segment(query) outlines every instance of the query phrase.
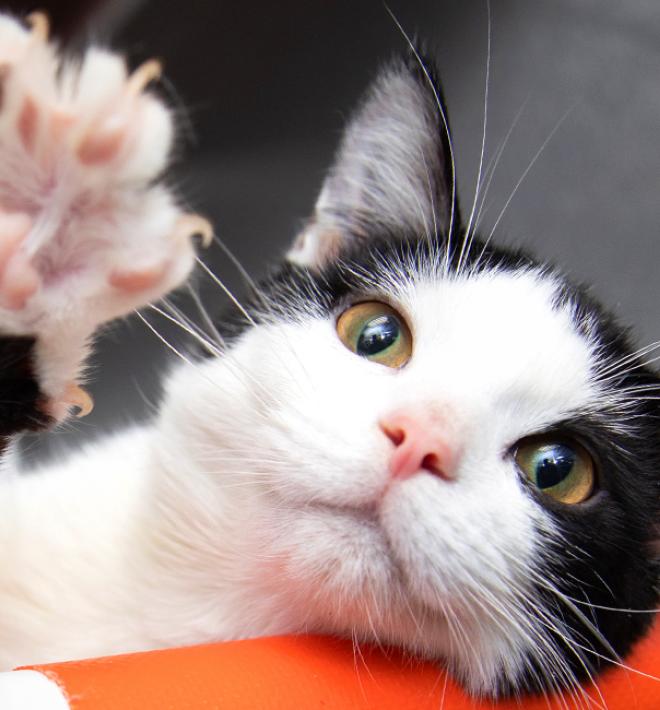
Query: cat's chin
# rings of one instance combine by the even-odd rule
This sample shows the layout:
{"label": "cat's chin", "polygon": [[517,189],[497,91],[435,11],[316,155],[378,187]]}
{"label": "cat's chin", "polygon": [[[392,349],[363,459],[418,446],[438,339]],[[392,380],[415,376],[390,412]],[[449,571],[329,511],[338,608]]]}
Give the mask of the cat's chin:
{"label": "cat's chin", "polygon": [[[304,630],[346,636],[355,640],[397,647],[413,655],[447,665],[464,686],[476,696],[490,693],[491,688],[515,687],[515,679],[522,675],[530,649],[518,621],[487,607],[479,614],[464,604],[474,598],[474,589],[462,589],[459,581],[451,578],[451,560],[447,559],[447,570],[438,570],[436,557],[431,579],[426,568],[429,557],[405,557],[408,549],[400,538],[405,536],[403,522],[393,529],[385,514],[396,507],[400,491],[393,491],[378,504],[362,505],[338,505],[324,502],[289,507],[276,527],[287,532],[269,541],[270,554],[279,559],[289,578],[279,591],[289,608],[293,605],[298,616],[305,619]],[[499,623],[492,623],[493,614]]]}

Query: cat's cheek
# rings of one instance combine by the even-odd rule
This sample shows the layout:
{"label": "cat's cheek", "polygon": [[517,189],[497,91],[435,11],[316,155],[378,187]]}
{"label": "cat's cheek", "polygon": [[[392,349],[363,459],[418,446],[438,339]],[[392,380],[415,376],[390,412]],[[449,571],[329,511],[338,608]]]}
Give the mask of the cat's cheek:
{"label": "cat's cheek", "polygon": [[387,485],[391,444],[378,425],[379,418],[387,411],[392,399],[392,373],[382,366],[358,358],[338,342],[331,322],[317,321],[300,326],[293,324],[283,324],[248,334],[236,354],[240,370],[252,373],[245,386],[256,389],[257,400],[267,400],[267,416],[253,419],[254,460],[262,455],[269,484],[291,503],[305,505],[311,500],[329,505],[355,507],[374,505]]}
{"label": "cat's cheek", "polygon": [[269,479],[274,488],[290,503],[304,505],[312,500],[328,506],[355,508],[371,507],[377,503],[388,483],[387,461],[388,457],[387,443],[375,427],[358,421],[350,430],[351,436],[344,432],[334,432],[310,419],[305,426],[297,421],[298,428],[293,435],[271,430],[267,434],[270,450],[277,452],[282,462],[269,467]]}
{"label": "cat's cheek", "polygon": [[529,573],[536,565],[538,542],[535,532],[539,525],[547,528],[546,516],[503,471],[501,477],[494,476],[494,485],[480,485],[476,487],[465,481],[445,482],[429,475],[419,475],[394,487],[383,501],[380,518],[385,534],[413,595],[429,607],[440,611],[448,605],[460,606],[466,594],[481,597],[486,593],[495,593],[511,600],[516,593],[530,595]]}

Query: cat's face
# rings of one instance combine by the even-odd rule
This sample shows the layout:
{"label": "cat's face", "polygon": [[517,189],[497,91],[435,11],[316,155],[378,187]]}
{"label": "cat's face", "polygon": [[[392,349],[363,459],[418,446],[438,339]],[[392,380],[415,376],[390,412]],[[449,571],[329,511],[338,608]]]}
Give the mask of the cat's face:
{"label": "cat's face", "polygon": [[253,299],[251,313],[258,323],[240,333],[229,352],[205,368],[224,395],[219,402],[214,386],[204,407],[220,471],[228,464],[230,486],[243,477],[242,496],[269,596],[301,630],[333,632],[395,644],[445,661],[472,692],[494,694],[522,687],[551,689],[570,685],[616,653],[625,653],[649,622],[649,615],[606,611],[598,607],[645,609],[656,605],[653,527],[658,515],[658,417],[652,401],[628,390],[658,383],[635,359],[620,366],[629,346],[601,310],[551,270],[476,242],[469,251],[460,221],[441,110],[425,72],[397,63],[381,75],[351,125],[319,201],[316,214],[292,256],[304,265],[284,267]]}

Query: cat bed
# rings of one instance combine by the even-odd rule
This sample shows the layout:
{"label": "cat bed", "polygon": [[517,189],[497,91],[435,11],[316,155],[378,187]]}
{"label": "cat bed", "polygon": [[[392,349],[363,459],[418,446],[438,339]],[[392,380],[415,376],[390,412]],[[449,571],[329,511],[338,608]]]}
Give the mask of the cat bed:
{"label": "cat bed", "polygon": [[[300,709],[347,710],[438,710],[439,706],[454,710],[521,710],[520,700],[475,702],[433,664],[407,661],[400,654],[363,646],[355,652],[351,642],[316,636],[292,636],[255,639],[31,667],[0,675],[0,706],[5,710],[150,710],[221,710]],[[606,707],[610,710],[658,710],[660,703],[660,620],[624,662],[635,671],[613,667],[600,677],[597,688],[585,684],[581,696],[556,698],[549,702],[545,698],[524,699],[524,710],[564,710],[568,707]]]}

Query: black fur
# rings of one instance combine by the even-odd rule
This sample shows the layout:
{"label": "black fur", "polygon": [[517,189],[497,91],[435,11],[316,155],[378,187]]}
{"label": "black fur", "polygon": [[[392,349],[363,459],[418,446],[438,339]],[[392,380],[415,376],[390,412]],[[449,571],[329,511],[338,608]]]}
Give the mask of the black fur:
{"label": "black fur", "polygon": [[34,431],[46,428],[51,423],[51,417],[44,411],[45,399],[41,392],[34,369],[34,359],[35,341],[34,337],[2,335],[0,339],[0,440],[3,449],[9,436],[28,429]]}
{"label": "black fur", "polygon": [[[568,506],[560,504],[530,488],[521,478],[521,485],[547,509],[565,535],[561,543],[549,538],[539,546],[547,552],[539,562],[539,574],[557,587],[559,596],[542,583],[535,584],[537,605],[527,610],[541,619],[540,609],[547,609],[558,619],[558,629],[545,628],[549,642],[555,645],[578,679],[585,679],[625,656],[648,629],[654,615],[648,611],[659,606],[658,576],[659,567],[654,545],[660,514],[660,408],[655,397],[660,397],[660,377],[634,357],[625,370],[608,381],[608,391],[622,393],[642,386],[652,388],[648,397],[633,397],[626,412],[606,402],[599,411],[578,412],[556,426],[578,438],[591,452],[598,465],[598,493],[582,504]],[[494,248],[476,237],[467,254],[462,254],[467,237],[461,224],[456,201],[454,231],[448,237],[446,225],[433,235],[379,232],[377,226],[365,237],[350,239],[338,258],[317,271],[284,264],[259,286],[261,294],[253,294],[246,307],[256,323],[276,319],[333,318],[351,301],[389,296],[378,283],[387,283],[388,265],[405,264],[413,275],[435,259],[438,279],[446,278],[443,256],[448,253],[449,271],[532,270],[551,276],[557,284],[556,308],[571,305],[576,330],[596,345],[604,368],[635,352],[625,331],[584,289],[570,284],[559,273],[522,252]],[[502,676],[494,694],[518,694],[521,690],[545,692],[566,683],[564,678],[555,678],[533,658],[524,677],[513,680]],[[229,317],[217,324],[225,337],[237,338],[249,325],[243,318]],[[428,61],[424,72],[415,56],[407,62],[408,69],[424,86],[436,76]],[[439,114],[447,115],[445,108],[439,109],[437,148],[447,157],[450,141]],[[450,160],[444,160],[444,174],[432,178],[444,182],[445,195],[450,195],[453,179]],[[436,94],[442,98],[440,86],[435,82]],[[370,275],[365,280],[356,273]]]}
{"label": "black fur", "polygon": [[[561,634],[546,630],[577,678],[584,680],[626,655],[648,629],[654,615],[643,611],[658,608],[660,597],[657,585],[659,567],[653,547],[656,526],[660,516],[660,407],[655,399],[639,398],[626,415],[605,406],[601,411],[577,412],[569,421],[557,422],[557,427],[581,440],[593,454],[598,465],[599,493],[583,504],[566,507],[530,489],[529,493],[547,508],[566,535],[561,548],[548,538],[543,545],[548,551],[539,569],[569,599],[568,603],[539,584],[535,585],[538,604],[563,618],[563,631],[584,648],[568,645]],[[433,240],[389,235],[360,243],[342,254],[341,260],[316,273],[287,264],[260,285],[261,294],[248,302],[248,309],[256,322],[275,317],[298,320],[314,312],[321,318],[333,317],[350,301],[389,295],[373,289],[366,291],[355,271],[372,274],[374,283],[384,279],[383,264],[426,262],[432,257],[434,250],[446,248],[446,239],[440,234]],[[568,299],[576,305],[576,329],[589,328],[589,334],[597,339],[605,362],[614,362],[634,352],[625,330],[583,290],[562,280],[557,295],[557,307]],[[522,253],[487,247],[479,265],[472,256],[465,263],[466,268],[514,270],[538,269],[560,279],[559,274]],[[652,385],[660,395],[660,377],[637,360],[611,384],[612,392]],[[547,691],[547,670],[531,659],[528,673],[514,684],[502,677],[497,693],[507,695],[524,690]],[[233,339],[250,326],[243,320],[236,319],[219,323],[225,335]],[[473,254],[480,254],[484,243],[478,240],[473,244]],[[454,269],[458,266],[458,247],[451,262]],[[264,313],[264,296],[270,305]]]}

